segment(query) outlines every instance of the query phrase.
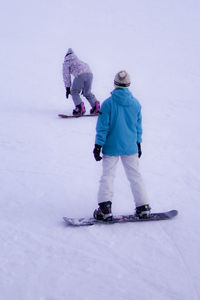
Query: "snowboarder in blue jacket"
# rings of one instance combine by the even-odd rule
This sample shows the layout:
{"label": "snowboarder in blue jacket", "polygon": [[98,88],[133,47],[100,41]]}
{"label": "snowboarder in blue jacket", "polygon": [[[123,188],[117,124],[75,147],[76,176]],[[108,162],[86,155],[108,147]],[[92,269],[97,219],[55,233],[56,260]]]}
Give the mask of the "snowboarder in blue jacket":
{"label": "snowboarder in blue jacket", "polygon": [[113,195],[113,186],[116,168],[119,159],[120,157],[131,187],[132,192],[136,207],[136,215],[140,218],[147,218],[150,214],[150,207],[148,203],[148,199],[143,181],[139,169],[139,163],[138,158],[140,158],[142,154],[141,148],[142,136],[142,124],[141,105],[128,89],[131,83],[129,74],[125,71],[121,71],[116,74],[114,81],[115,88],[108,99],[104,101],[101,107],[101,113],[98,117],[96,132],[95,146],[93,153],[96,161],[100,161],[102,159],[101,154],[101,149],[103,154],[103,172],[100,181],[98,196],[98,201],[99,207],[94,212],[94,217],[97,219],[107,221],[112,219],[112,212],[111,208]]}

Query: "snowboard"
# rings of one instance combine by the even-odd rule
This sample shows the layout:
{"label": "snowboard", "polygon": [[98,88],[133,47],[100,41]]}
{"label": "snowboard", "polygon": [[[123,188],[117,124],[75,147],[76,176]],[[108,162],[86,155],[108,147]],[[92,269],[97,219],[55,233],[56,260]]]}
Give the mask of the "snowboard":
{"label": "snowboard", "polygon": [[100,115],[98,114],[86,114],[77,116],[71,115],[62,114],[58,114],[59,117],[64,118],[73,118],[88,117],[92,117]]}
{"label": "snowboard", "polygon": [[75,218],[63,217],[63,218],[67,225],[74,226],[84,226],[100,224],[104,224],[106,225],[118,223],[138,222],[156,221],[167,220],[171,219],[177,215],[179,211],[175,210],[169,210],[171,211],[156,213],[151,213],[149,218],[139,219],[137,216],[133,215],[123,215],[113,216],[113,220],[111,221],[105,221],[97,220],[92,217]]}

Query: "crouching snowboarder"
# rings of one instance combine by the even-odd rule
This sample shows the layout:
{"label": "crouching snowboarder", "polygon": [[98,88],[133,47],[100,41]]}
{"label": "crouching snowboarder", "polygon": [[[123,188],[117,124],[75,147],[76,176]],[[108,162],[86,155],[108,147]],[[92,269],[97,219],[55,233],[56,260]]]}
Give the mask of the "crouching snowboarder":
{"label": "crouching snowboarder", "polygon": [[132,95],[128,88],[130,85],[130,75],[125,71],[121,71],[116,74],[114,81],[115,88],[111,95],[111,97],[104,101],[101,107],[101,113],[98,117],[96,132],[95,146],[93,153],[96,161],[100,161],[102,159],[101,154],[101,149],[102,147],[103,159],[102,161],[103,171],[100,181],[98,196],[98,201],[99,207],[94,212],[94,218],[106,221],[112,220],[112,212],[111,208],[113,195],[113,184],[115,175],[116,167],[120,157],[128,179],[129,180],[136,208],[136,215],[140,218],[147,218],[150,214],[150,207],[148,203],[148,199],[142,177],[139,170],[138,159],[142,153],[141,149],[142,135],[142,126],[141,105]]}
{"label": "crouching snowboarder", "polygon": [[[73,111],[73,115],[79,116],[84,114],[86,110],[85,109],[84,102],[82,102],[80,95],[81,94],[87,99],[91,106],[90,114],[97,114],[100,110],[100,102],[96,100],[95,94],[92,94],[91,89],[93,79],[93,75],[88,64],[84,63],[83,61],[79,60],[77,56],[76,56],[71,48],[69,48],[67,53],[65,56],[63,66],[63,78],[66,90],[66,99],[71,94],[75,107]],[[75,76],[73,82],[71,85],[71,75]]]}

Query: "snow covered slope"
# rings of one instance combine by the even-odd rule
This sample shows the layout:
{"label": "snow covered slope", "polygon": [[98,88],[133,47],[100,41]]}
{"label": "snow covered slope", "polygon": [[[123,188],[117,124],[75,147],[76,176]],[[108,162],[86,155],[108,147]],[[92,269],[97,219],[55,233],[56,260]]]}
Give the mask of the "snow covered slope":
{"label": "snow covered slope", "polygon": [[[3,300],[95,300],[105,299],[130,300],[134,299],[145,300],[153,299],[166,300],[200,300],[200,275],[199,264],[200,242],[199,202],[200,186],[199,133],[200,129],[199,112],[200,77],[199,4],[198,0],[136,1],[126,0],[122,2],[117,0],[31,1],[20,0],[16,2],[9,0],[1,3],[0,18],[1,44],[0,49],[1,78],[0,101],[0,160],[0,293]],[[63,215],[74,217],[90,216],[97,205],[96,196],[102,164],[94,161],[92,153],[94,143],[96,118],[62,120],[57,117],[57,113],[70,113],[73,108],[71,99],[66,100],[61,73],[63,58],[68,47],[72,47],[79,57],[89,63],[94,73],[93,91],[101,102],[108,96],[113,87],[114,74],[124,68],[130,73],[132,80],[131,92],[141,101],[143,109],[143,154],[140,163],[148,191],[152,211],[179,209],[179,215],[175,220],[165,222],[72,228],[66,227],[62,220]],[[120,163],[117,173],[113,206],[113,213],[131,213],[134,208],[129,186]]]}

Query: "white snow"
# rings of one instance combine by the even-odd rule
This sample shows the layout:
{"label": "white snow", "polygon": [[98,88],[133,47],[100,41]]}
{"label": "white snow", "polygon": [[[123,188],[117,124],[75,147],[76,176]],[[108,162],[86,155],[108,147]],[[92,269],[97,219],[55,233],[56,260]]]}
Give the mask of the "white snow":
{"label": "white snow", "polygon": [[[198,0],[151,0],[146,0],[58,1],[48,0],[14,1],[9,0],[1,2],[0,19],[0,33],[1,37],[0,56],[1,87],[0,92],[0,158],[0,300],[98,300],[103,299],[132,300],[200,300],[200,266],[199,262],[200,244],[199,200],[200,190],[200,161],[199,157],[200,141],[199,101],[200,89],[200,42],[199,38],[200,18],[200,4]],[[71,113],[73,106],[71,99],[66,100],[61,71],[64,54],[71,46],[81,59],[89,63],[94,73],[93,91],[101,102],[106,99],[113,88],[113,80],[116,73],[123,68],[129,72],[132,80],[131,91],[141,102],[143,109],[143,153],[140,164],[147,188],[152,212],[179,209],[179,215],[171,221],[146,223],[103,225],[80,228],[66,227],[62,220],[63,216],[77,217],[90,216],[97,205],[96,197],[102,165],[93,159],[92,151],[94,143],[96,118],[87,118],[66,120],[57,118],[57,113]],[[134,205],[129,186],[122,167],[119,163],[117,174],[113,204],[113,214],[134,212]],[[90,106],[85,102],[88,111]]]}

